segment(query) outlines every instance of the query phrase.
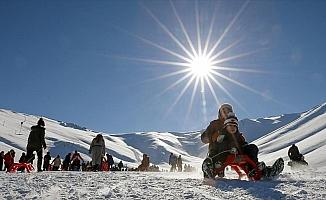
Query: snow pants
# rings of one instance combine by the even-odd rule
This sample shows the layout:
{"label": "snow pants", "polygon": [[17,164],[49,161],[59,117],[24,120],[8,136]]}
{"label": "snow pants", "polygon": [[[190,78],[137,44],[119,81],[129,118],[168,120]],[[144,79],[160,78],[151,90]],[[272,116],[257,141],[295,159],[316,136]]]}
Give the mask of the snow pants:
{"label": "snow pants", "polygon": [[31,162],[29,161],[33,160],[33,155],[34,157],[33,152],[36,151],[37,153],[37,169],[38,171],[42,171],[42,166],[43,154],[43,150],[42,148],[40,149],[27,149],[27,153],[26,158],[27,156],[27,161]]}

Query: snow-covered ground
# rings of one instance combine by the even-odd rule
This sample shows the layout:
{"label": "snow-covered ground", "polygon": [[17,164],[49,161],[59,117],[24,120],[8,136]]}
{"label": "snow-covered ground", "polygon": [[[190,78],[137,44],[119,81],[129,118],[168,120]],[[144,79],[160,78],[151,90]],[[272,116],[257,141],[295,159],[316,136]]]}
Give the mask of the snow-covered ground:
{"label": "snow-covered ground", "polygon": [[[268,181],[249,182],[244,180],[220,180],[210,184],[204,184],[201,172],[189,173],[172,173],[106,172],[102,173],[80,172],[49,172],[25,174],[19,173],[11,174],[0,172],[0,183],[7,188],[0,191],[0,199],[143,199],[294,199],[326,199],[326,102],[300,114],[283,115],[253,120],[242,120],[242,127],[247,127],[245,132],[255,134],[253,143],[258,145],[260,150],[259,159],[271,164],[276,158],[283,157],[287,163],[287,150],[295,142],[309,163],[309,168],[292,171],[287,165],[282,174],[274,180]],[[143,132],[145,133],[115,134],[104,134],[108,152],[114,155],[116,163],[121,159],[130,166],[135,166],[139,164],[143,153],[151,155],[151,163],[158,164],[164,168],[168,168],[167,161],[170,152],[183,156],[184,161],[199,168],[207,149],[200,141],[200,132],[182,133],[173,133]],[[90,142],[97,133],[75,125],[45,118],[47,131],[46,138],[48,149],[54,157],[57,154],[64,155],[75,150],[80,151],[85,159],[89,160],[88,150]],[[39,117],[0,109],[0,150],[7,151],[14,148],[17,153],[16,161],[25,148],[30,127],[37,122]],[[264,131],[268,131],[262,137],[257,137]],[[20,122],[24,122],[21,128]],[[259,130],[257,134],[254,130]]]}
{"label": "snow-covered ground", "polygon": [[0,199],[326,199],[326,186],[325,171],[320,172],[310,169],[305,171],[287,172],[283,173],[277,180],[267,181],[252,182],[237,180],[220,180],[215,182],[210,185],[204,184],[200,174],[184,173],[153,173],[128,172],[90,173],[72,172],[49,172],[26,174],[0,174],[0,181],[5,188],[0,191]]}

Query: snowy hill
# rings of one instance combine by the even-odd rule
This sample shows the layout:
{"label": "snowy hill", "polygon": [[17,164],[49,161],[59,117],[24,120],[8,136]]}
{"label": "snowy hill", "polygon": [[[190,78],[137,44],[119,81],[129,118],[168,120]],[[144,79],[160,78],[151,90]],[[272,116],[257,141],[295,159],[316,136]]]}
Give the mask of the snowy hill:
{"label": "snowy hill", "polygon": [[[326,163],[326,155],[323,154],[323,160],[310,160],[310,155],[314,155],[320,151],[317,150],[325,150],[325,135],[326,118],[325,114],[326,104],[324,104],[304,113],[298,114],[289,114],[273,117],[254,119],[245,119],[240,121],[240,130],[245,133],[248,140],[259,139],[253,142],[259,145],[261,154],[260,157],[264,159],[271,160],[278,156],[286,157],[288,148],[293,142],[297,142],[300,149],[306,154],[307,160],[315,164]],[[185,163],[190,163],[196,166],[200,165],[207,152],[207,147],[200,142],[200,132],[181,133],[172,132],[168,133],[151,132],[122,134],[109,134],[103,133],[106,142],[107,152],[113,155],[116,162],[122,160],[130,166],[136,166],[140,163],[143,153],[150,155],[152,164],[158,164],[162,167],[168,167],[167,163],[170,152],[182,156]],[[80,151],[86,160],[90,160],[88,152],[90,142],[98,133],[72,123],[67,123],[45,118],[46,128],[46,141],[48,149],[53,157],[58,154],[62,157],[68,153],[76,150]],[[17,153],[16,160],[18,160],[21,152],[25,151],[26,143],[31,126],[36,124],[39,117],[11,111],[7,110],[0,110],[0,150],[7,151],[13,148]]]}
{"label": "snowy hill", "polygon": [[[270,164],[278,157],[287,157],[287,151],[292,142],[297,144],[309,163],[309,168],[291,171],[287,165],[282,173],[276,180],[255,182],[242,180],[232,180],[224,179],[213,182],[208,185],[203,184],[201,173],[114,172],[108,173],[99,172],[95,173],[70,172],[17,173],[13,174],[0,173],[0,182],[7,187],[0,194],[0,199],[326,199],[326,193],[325,187],[326,181],[326,103],[298,115],[283,115],[279,117],[265,118],[254,120],[244,120],[243,125],[248,128],[246,133],[256,133],[254,128],[260,125],[264,131],[264,124],[269,124],[265,130],[277,128],[281,122],[286,124],[253,142],[259,146],[260,152],[259,158]],[[186,162],[199,166],[207,148],[200,143],[200,132],[186,133],[164,133],[150,132],[148,133],[134,133],[119,135],[112,135],[104,134],[108,152],[112,153],[117,161],[121,159],[125,161],[130,165],[137,165],[143,153],[148,153],[153,163],[160,163],[162,167],[167,167],[166,162],[169,152],[183,155]],[[90,142],[97,133],[70,123],[65,123],[45,118],[47,130],[46,141],[52,155],[59,154],[63,155],[76,149],[82,152],[85,158],[89,159],[87,153]],[[30,127],[36,123],[38,117],[0,109],[0,150],[8,150],[12,148],[19,152],[24,151]],[[24,122],[21,128],[20,122]],[[285,123],[288,119],[291,122]]]}
{"label": "snowy hill", "polygon": [[277,157],[286,157],[288,148],[294,143],[298,146],[300,150],[304,155],[306,159],[312,166],[319,167],[325,167],[326,161],[326,103],[325,103],[304,113],[302,113],[300,117],[292,122],[254,141],[254,143],[258,145],[260,150],[260,157],[264,160],[270,160]]}

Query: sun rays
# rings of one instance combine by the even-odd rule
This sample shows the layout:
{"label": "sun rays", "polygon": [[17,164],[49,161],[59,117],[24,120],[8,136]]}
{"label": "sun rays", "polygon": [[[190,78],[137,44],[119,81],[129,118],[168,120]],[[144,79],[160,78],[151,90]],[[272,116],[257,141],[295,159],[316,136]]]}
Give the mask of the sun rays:
{"label": "sun rays", "polygon": [[[199,90],[203,115],[206,119],[206,96],[211,95],[218,106],[221,102],[221,96],[226,96],[232,101],[245,111],[244,107],[240,103],[223,85],[223,81],[227,81],[253,93],[263,96],[263,94],[247,85],[222,73],[224,72],[259,73],[265,73],[264,71],[253,69],[240,68],[239,66],[233,66],[227,65],[227,62],[247,56],[249,56],[262,50],[260,49],[232,55],[230,52],[234,48],[242,41],[242,38],[238,38],[221,49],[222,43],[248,5],[249,1],[244,2],[228,24],[223,30],[218,38],[214,38],[214,33],[216,14],[216,5],[209,21],[208,28],[205,35],[201,27],[199,7],[198,1],[195,1],[194,10],[195,21],[192,27],[196,28],[194,36],[190,34],[191,31],[186,28],[185,24],[180,16],[177,8],[172,0],[170,0],[170,7],[177,24],[181,31],[180,35],[173,33],[149,8],[142,4],[143,8],[163,32],[180,48],[179,51],[171,49],[137,35],[127,33],[139,39],[143,42],[175,58],[174,62],[171,60],[144,58],[127,58],[127,59],[154,64],[171,66],[176,71],[150,79],[152,81],[176,76],[180,77],[163,91],[159,92],[157,96],[161,96],[168,91],[183,83],[185,84],[168,110],[167,115],[171,112],[188,90],[191,90],[191,94],[188,108],[185,120],[189,117],[193,106],[196,95]],[[182,37],[186,40],[182,41],[177,37]],[[228,56],[223,55],[228,54]]]}

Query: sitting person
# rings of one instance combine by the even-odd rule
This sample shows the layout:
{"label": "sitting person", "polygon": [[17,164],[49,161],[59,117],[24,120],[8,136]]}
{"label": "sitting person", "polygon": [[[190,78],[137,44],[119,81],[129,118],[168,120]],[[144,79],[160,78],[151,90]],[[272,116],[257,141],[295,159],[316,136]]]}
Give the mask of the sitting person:
{"label": "sitting person", "polygon": [[[209,158],[211,158],[215,166],[222,166],[230,152],[228,152],[232,149],[236,149],[239,154],[243,154],[247,155],[250,159],[256,163],[258,163],[258,147],[254,144],[248,144],[245,139],[242,133],[239,132],[238,125],[238,120],[236,116],[231,111],[228,116],[224,122],[224,126],[218,137],[217,136],[214,143],[214,147],[209,153]],[[203,165],[204,177],[208,177],[213,176],[212,171],[212,166],[207,166],[207,163],[204,161]],[[224,177],[224,171],[222,171],[217,175],[220,177]]]}
{"label": "sitting person", "polygon": [[142,160],[140,165],[138,167],[138,171],[148,171],[150,162],[149,160],[149,156],[148,158],[147,154],[143,154],[143,160]]}
{"label": "sitting person", "polygon": [[[203,164],[203,170],[205,178],[215,178],[214,168],[219,168],[223,166],[227,158],[230,153],[235,153],[243,155],[247,155],[257,166],[260,172],[261,170],[263,178],[268,178],[273,177],[281,173],[284,167],[284,162],[282,158],[277,159],[272,166],[266,166],[264,162],[258,162],[258,147],[254,144],[248,144],[245,139],[242,133],[239,132],[238,125],[238,120],[234,113],[229,113],[228,116],[224,122],[224,126],[218,137],[216,138],[214,148],[210,153],[208,158],[206,158]],[[255,173],[255,171],[251,165],[247,163],[247,169],[251,175]],[[220,177],[224,177],[224,170],[216,174]]]}
{"label": "sitting person", "polygon": [[288,151],[288,155],[290,159],[290,160],[295,161],[301,161],[303,160],[303,156],[299,151],[298,147],[294,144],[293,144]]}

